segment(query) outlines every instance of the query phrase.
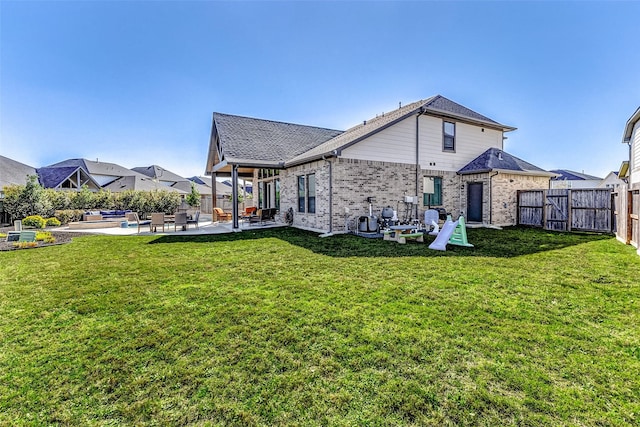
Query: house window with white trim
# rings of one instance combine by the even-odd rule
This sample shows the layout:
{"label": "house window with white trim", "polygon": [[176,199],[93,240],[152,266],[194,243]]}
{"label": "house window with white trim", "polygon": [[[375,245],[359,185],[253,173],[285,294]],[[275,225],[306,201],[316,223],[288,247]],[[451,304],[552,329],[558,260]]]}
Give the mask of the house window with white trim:
{"label": "house window with white trim", "polygon": [[306,193],[305,177],[303,174],[302,176],[298,176],[298,212],[304,213],[305,211],[305,191]]}
{"label": "house window with white trim", "polygon": [[428,207],[435,206],[442,206],[442,178],[429,176],[423,178],[423,205]]}
{"label": "house window with white trim", "polygon": [[307,213],[316,213],[316,185],[315,174],[308,174],[307,177]]}
{"label": "house window with white trim", "polygon": [[455,152],[455,123],[451,122],[443,121],[443,151],[450,151]]}
{"label": "house window with white trim", "polygon": [[312,213],[316,213],[316,181],[315,174],[309,174],[298,176],[298,212],[305,213],[303,212]]}

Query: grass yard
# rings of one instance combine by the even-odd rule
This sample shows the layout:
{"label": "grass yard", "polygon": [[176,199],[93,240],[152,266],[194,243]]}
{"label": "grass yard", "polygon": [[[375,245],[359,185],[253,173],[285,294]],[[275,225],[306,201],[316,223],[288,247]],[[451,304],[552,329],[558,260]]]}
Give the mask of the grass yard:
{"label": "grass yard", "polygon": [[325,238],[294,229],[273,229],[214,236],[85,236],[65,245],[0,253],[0,425],[212,425],[262,426],[514,425],[623,426],[640,425],[640,259],[633,249],[608,236],[554,233],[530,229],[468,230],[473,248],[452,247],[444,253],[427,250],[427,245],[411,242],[405,245],[344,235]]}

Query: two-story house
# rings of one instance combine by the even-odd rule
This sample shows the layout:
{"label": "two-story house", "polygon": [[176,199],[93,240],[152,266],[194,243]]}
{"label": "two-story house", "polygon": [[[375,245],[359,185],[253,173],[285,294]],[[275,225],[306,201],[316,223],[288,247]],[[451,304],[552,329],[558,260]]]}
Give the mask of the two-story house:
{"label": "two-story house", "polygon": [[[294,214],[293,225],[325,232],[343,231],[349,217],[369,214],[369,201],[375,214],[390,205],[401,219],[419,219],[427,208],[443,208],[454,216],[465,215],[468,222],[512,226],[516,221],[516,190],[548,188],[550,178],[554,175],[503,151],[505,133],[516,129],[499,123],[439,95],[379,115],[344,131],[214,113],[206,172],[214,176],[231,176],[236,182],[239,177],[253,182],[255,204],[261,208],[276,207],[281,213],[292,207]],[[237,212],[234,212],[234,227],[238,227]]]}

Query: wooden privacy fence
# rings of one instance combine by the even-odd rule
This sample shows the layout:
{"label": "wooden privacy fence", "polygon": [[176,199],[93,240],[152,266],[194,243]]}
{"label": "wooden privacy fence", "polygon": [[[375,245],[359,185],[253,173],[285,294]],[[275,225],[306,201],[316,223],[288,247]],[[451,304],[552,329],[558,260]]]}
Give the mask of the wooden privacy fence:
{"label": "wooden privacy fence", "polygon": [[630,244],[637,248],[640,247],[640,188],[633,188],[629,189],[627,185],[623,185],[617,191],[613,193],[613,198],[616,215],[615,231],[618,239],[626,244]]}
{"label": "wooden privacy fence", "polygon": [[518,225],[526,225],[540,227],[548,230],[565,231],[579,231],[612,232],[612,224],[614,224],[611,189],[551,189],[547,190],[521,190],[517,192],[518,202],[518,216],[517,221]]}

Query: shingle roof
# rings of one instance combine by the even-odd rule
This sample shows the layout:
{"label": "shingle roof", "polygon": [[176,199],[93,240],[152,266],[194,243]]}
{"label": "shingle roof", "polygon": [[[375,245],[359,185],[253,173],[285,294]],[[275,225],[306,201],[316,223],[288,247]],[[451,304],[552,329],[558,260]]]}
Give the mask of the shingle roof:
{"label": "shingle roof", "polygon": [[57,187],[79,169],[83,169],[82,167],[76,166],[62,166],[58,167],[48,167],[38,168],[37,171],[40,183],[44,188],[55,188]]}
{"label": "shingle roof", "polygon": [[463,174],[484,173],[494,171],[504,171],[523,174],[533,174],[547,176],[553,176],[554,174],[544,170],[534,165],[507,153],[497,148],[490,148],[458,171],[459,174]]}
{"label": "shingle roof", "polygon": [[15,185],[25,185],[27,181],[27,176],[36,174],[36,170],[35,168],[0,155],[0,192],[4,186]]}
{"label": "shingle roof", "polygon": [[554,180],[561,181],[569,180],[573,181],[584,180],[602,180],[602,178],[582,173],[569,170],[552,170],[550,171],[558,175]]}
{"label": "shingle roof", "polygon": [[96,175],[111,176],[115,177],[143,175],[124,167],[114,163],[95,161],[84,159],[68,159],[52,165],[47,166],[50,167],[66,167],[70,166],[81,167],[92,175]]}
{"label": "shingle roof", "polygon": [[186,194],[188,192],[159,183],[154,181],[150,178],[140,174],[134,175],[120,177],[102,188],[104,188],[116,192],[120,192],[128,190],[149,191],[160,190],[164,190],[172,192],[177,192],[181,194]]}
{"label": "shingle roof", "polygon": [[159,180],[159,181],[174,182],[186,181],[187,179],[163,168],[157,165],[152,165],[145,167],[135,167],[131,169],[136,172],[137,172],[149,177]]}
{"label": "shingle roof", "polygon": [[277,164],[309,150],[342,133],[341,131],[309,126],[265,120],[219,113],[213,113],[214,126],[218,135],[224,159],[230,162],[235,162],[245,160],[260,161]]}
{"label": "shingle roof", "polygon": [[452,101],[440,95],[436,95],[428,99],[417,101],[369,120],[349,129],[340,135],[320,145],[291,159],[286,163],[291,165],[304,162],[345,148],[390,126],[408,117],[421,111],[425,114],[431,114],[459,119],[485,125],[486,126],[499,128],[505,131],[514,130],[515,128],[503,125],[478,113]]}

